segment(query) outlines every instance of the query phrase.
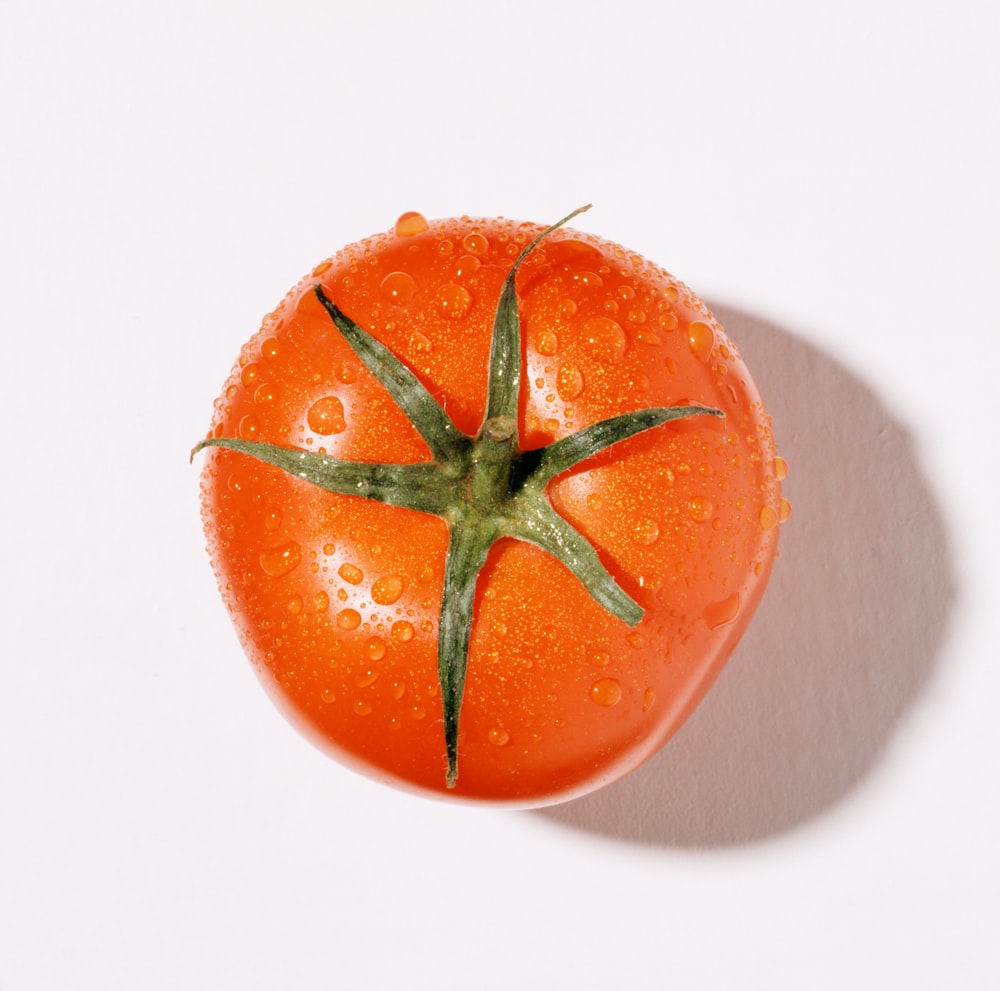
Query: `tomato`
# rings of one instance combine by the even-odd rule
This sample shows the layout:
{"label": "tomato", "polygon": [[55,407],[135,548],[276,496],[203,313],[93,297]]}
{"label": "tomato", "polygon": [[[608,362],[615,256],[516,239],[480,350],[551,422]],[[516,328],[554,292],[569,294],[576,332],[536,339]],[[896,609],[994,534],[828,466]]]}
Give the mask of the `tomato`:
{"label": "tomato", "polygon": [[770,419],[740,355],[701,300],[663,269],[613,243],[563,226],[464,217],[430,222],[411,212],[388,231],[345,248],[313,269],[264,320],[227,379],[203,448],[202,511],[214,571],[245,650],[270,696],[300,730],[336,759],[378,780],[424,794],[533,806],[566,800],[597,788],[629,772],[661,747],[695,707],[737,644],[766,586],[789,505],[780,492],[786,465],[776,454]]}

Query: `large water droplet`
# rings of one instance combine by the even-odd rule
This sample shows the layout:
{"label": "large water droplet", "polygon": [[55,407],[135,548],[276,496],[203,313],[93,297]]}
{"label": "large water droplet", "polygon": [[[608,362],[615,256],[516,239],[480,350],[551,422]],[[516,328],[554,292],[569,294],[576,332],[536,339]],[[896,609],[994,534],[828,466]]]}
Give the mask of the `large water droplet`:
{"label": "large water droplet", "polygon": [[395,234],[402,237],[414,236],[428,230],[428,224],[426,219],[421,213],[414,211],[410,211],[402,214],[397,220],[395,224]]}
{"label": "large water droplet", "polygon": [[696,496],[690,499],[688,506],[688,512],[691,518],[697,522],[705,522],[710,519],[714,510],[714,507],[711,501],[701,496]]}
{"label": "large water droplet", "polygon": [[350,608],[346,608],[337,613],[336,623],[339,629],[350,631],[358,628],[361,622],[361,615],[355,610]]}
{"label": "large water droplet", "polygon": [[637,543],[648,546],[654,544],[658,539],[660,535],[660,529],[656,520],[649,518],[641,518],[636,523],[633,531]]}
{"label": "large water droplet", "polygon": [[372,598],[378,605],[389,605],[394,603],[401,597],[404,586],[402,578],[396,574],[381,577],[374,582],[372,588]]}
{"label": "large water droplet", "polygon": [[688,325],[688,340],[691,351],[695,357],[702,361],[707,360],[710,355],[715,342],[714,329],[709,325],[701,321],[694,321]]}
{"label": "large water droplet", "polygon": [[346,426],[344,408],[341,400],[335,396],[326,396],[314,402],[307,412],[307,422],[310,429],[315,433],[322,436],[326,436],[342,432]]}
{"label": "large water droplet", "polygon": [[473,300],[471,293],[462,286],[453,283],[449,283],[441,287],[438,291],[435,298],[436,305],[443,316],[450,319],[458,319],[465,315],[471,307]]}
{"label": "large water droplet", "polygon": [[622,685],[614,678],[605,678],[599,680],[592,685],[589,694],[591,701],[600,706],[609,707],[616,705],[622,698]]}
{"label": "large water droplet", "polygon": [[536,345],[536,349],[538,353],[544,356],[550,356],[555,354],[558,348],[558,339],[555,333],[550,330],[543,330],[539,333]]}
{"label": "large water droplet", "polygon": [[380,292],[383,297],[396,304],[405,304],[413,297],[417,289],[417,282],[407,273],[398,271],[391,273],[384,278],[380,285]]}
{"label": "large water droplet", "polygon": [[401,620],[394,623],[391,629],[391,634],[394,640],[401,643],[406,643],[413,639],[415,632],[412,624],[405,620]]}
{"label": "large water droplet", "polygon": [[[369,687],[377,681],[381,673],[379,669],[366,668],[357,676],[356,683],[358,687],[363,688]],[[366,652],[371,660],[377,660],[384,656],[385,650],[382,644],[382,654],[377,657],[371,657],[368,648],[374,639],[379,645],[383,643],[378,638],[373,638],[366,645]]]}
{"label": "large water droplet", "polygon": [[621,361],[625,354],[627,341],[625,333],[617,321],[608,317],[594,317],[584,324],[582,336],[583,343],[592,356],[606,363],[611,364]]}
{"label": "large water droplet", "polygon": [[473,232],[465,236],[461,244],[465,250],[474,255],[483,255],[488,251],[489,245],[488,239],[480,233]]}
{"label": "large water droplet", "polygon": [[788,462],[782,456],[776,456],[773,463],[773,467],[775,478],[780,481],[787,477],[789,470]]}
{"label": "large water droplet", "polygon": [[762,529],[768,530],[774,527],[779,521],[778,513],[770,506],[766,505],[760,509],[759,518],[759,522]]}
{"label": "large water droplet", "polygon": [[715,629],[733,622],[737,617],[741,609],[741,600],[738,592],[732,594],[724,599],[707,605],[703,611],[703,615],[710,629]]}
{"label": "large water droplet", "polygon": [[345,563],[338,569],[338,573],[343,580],[353,585],[357,585],[361,583],[364,577],[363,571],[355,565],[350,563]]}
{"label": "large water droplet", "polygon": [[301,560],[301,547],[297,542],[291,541],[276,547],[268,549],[260,553],[259,562],[262,569],[269,577],[280,577],[290,572],[297,567]]}

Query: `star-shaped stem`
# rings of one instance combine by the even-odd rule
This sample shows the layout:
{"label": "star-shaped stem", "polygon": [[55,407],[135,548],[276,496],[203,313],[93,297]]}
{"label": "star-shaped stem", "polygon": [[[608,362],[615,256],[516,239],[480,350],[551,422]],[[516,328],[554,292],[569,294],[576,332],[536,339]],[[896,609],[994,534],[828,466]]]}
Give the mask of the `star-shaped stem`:
{"label": "star-shaped stem", "polygon": [[516,291],[516,275],[521,264],[542,239],[589,207],[585,205],[543,231],[520,252],[503,284],[493,324],[489,363],[487,403],[483,422],[475,437],[462,432],[416,376],[389,349],[343,313],[318,284],[313,291],[346,341],[410,420],[431,451],[432,461],[405,465],[347,461],[320,454],[234,438],[206,438],[191,453],[210,446],[230,449],[269,463],[332,493],[369,499],[434,515],[446,521],[449,530],[438,638],[438,668],[442,697],[447,786],[454,787],[458,778],[459,721],[465,686],[477,580],[494,542],[505,536],[530,542],[556,557],[579,579],[598,603],[630,626],[640,622],[644,610],[615,582],[589,541],[554,510],[546,495],[547,484],[557,475],[626,438],[677,419],[699,414],[723,416],[717,409],[692,405],[644,409],[606,419],[540,449],[522,450],[518,416],[522,355],[521,324]]}

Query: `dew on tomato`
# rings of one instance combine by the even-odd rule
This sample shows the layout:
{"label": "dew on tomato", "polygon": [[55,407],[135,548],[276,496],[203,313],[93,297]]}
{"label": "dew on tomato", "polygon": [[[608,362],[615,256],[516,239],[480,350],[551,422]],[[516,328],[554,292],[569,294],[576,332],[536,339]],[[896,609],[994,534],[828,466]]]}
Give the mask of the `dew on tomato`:
{"label": "dew on tomato", "polygon": [[[349,246],[320,264],[265,318],[256,337],[245,346],[215,408],[202,483],[205,527],[220,588],[259,676],[285,713],[319,746],[357,770],[423,794],[533,806],[572,798],[630,771],[665,743],[705,693],[746,627],[764,590],[790,504],[780,491],[788,465],[777,455],[768,416],[739,354],[702,301],[663,269],[590,234],[500,219],[428,219],[415,211],[401,216],[390,231]],[[679,407],[687,411],[613,440],[535,482],[546,460],[603,424]],[[446,561],[456,560],[453,542],[468,526],[490,543],[481,571],[447,580],[471,593],[459,619],[447,609]],[[517,389],[507,393],[491,362],[497,306],[506,305],[518,335]],[[463,623],[469,641],[464,653],[438,653]],[[487,404],[514,425],[486,436]],[[364,357],[370,339],[390,357]],[[573,555],[559,556],[572,534]]]}

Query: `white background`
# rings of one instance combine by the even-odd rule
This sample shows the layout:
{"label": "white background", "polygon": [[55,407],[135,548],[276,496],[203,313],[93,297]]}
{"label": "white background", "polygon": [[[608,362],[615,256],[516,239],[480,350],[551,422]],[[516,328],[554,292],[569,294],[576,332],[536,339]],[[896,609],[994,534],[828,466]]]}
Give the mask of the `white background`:
{"label": "white background", "polygon": [[[997,986],[1000,882],[997,452],[1000,26],[992,2],[456,3],[314,1],[4,4],[0,23],[2,403],[0,698],[0,989],[163,989],[500,988],[978,989]],[[774,414],[795,512],[766,602],[719,684],[671,746],[636,774],[596,795],[543,813],[456,808],[386,791],[324,759],[282,722],[251,675],[215,589],[200,533],[197,469],[186,462],[239,347],[296,278],[344,244],[387,227],[405,210],[552,220],[588,200],[596,205],[577,225],[625,244],[669,268],[707,298],[742,349]]]}

